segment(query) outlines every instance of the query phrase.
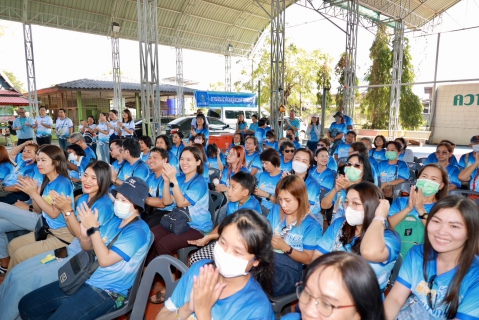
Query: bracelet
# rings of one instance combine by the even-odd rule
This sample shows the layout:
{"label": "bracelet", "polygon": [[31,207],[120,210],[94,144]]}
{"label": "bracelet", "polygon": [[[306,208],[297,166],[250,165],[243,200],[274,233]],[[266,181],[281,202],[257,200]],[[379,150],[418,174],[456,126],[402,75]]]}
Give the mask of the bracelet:
{"label": "bracelet", "polygon": [[80,236],[80,240],[83,242],[87,242],[91,241],[91,238],[86,239],[88,240],[83,240],[83,238],[84,237]]}

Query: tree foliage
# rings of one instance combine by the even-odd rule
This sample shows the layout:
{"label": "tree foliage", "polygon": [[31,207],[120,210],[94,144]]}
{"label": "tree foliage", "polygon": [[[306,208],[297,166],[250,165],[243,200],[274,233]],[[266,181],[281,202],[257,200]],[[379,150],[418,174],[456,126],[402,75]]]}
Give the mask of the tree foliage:
{"label": "tree foliage", "polygon": [[24,87],[24,83],[19,80],[15,75],[13,72],[10,72],[6,70],[3,70],[4,74],[8,77],[8,80],[12,83],[14,87],[22,93],[25,93],[26,91]]}
{"label": "tree foliage", "polygon": [[[308,104],[316,105],[322,103],[317,98],[318,84],[324,81],[318,77],[330,77],[331,70],[328,66],[331,60],[330,56],[318,50],[310,52],[298,47],[292,43],[288,43],[285,48],[284,79],[284,92],[285,104],[289,106],[298,106],[301,98],[303,108]],[[270,48],[271,42],[268,38],[260,50],[255,59],[256,65],[251,69],[251,59],[246,64],[243,60],[244,65],[241,72],[242,80],[233,83],[237,91],[247,91],[254,92],[258,91],[258,79],[261,83],[261,94],[260,101],[261,105],[269,105],[270,95],[271,90],[270,86],[271,78],[271,63]],[[322,67],[326,64],[326,68]]]}
{"label": "tree foliage", "polygon": [[[330,64],[332,60],[328,57],[321,68],[319,70],[317,76],[317,90],[318,88],[317,96],[318,104],[322,104],[323,94],[323,88],[327,88],[331,89],[331,78],[332,72]],[[331,90],[328,90],[326,96],[326,109],[333,103],[333,99],[331,94]]]}
{"label": "tree foliage", "polygon": [[209,86],[209,90],[212,91],[225,91],[225,84],[222,82],[218,82],[214,83],[210,83]]}

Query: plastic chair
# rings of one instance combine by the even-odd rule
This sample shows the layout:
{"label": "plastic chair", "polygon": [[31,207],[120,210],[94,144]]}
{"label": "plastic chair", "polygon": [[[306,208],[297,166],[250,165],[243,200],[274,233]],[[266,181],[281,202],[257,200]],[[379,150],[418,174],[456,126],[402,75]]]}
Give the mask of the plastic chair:
{"label": "plastic chair", "polygon": [[297,292],[294,292],[289,294],[273,298],[273,300],[271,303],[275,315],[275,319],[280,319],[282,310],[286,307],[288,308],[287,313],[291,312],[291,305],[294,301],[298,300],[296,293]]}
{"label": "plastic chair", "polygon": [[454,189],[456,190],[452,190],[448,191],[448,195],[458,195],[462,196],[466,198],[470,198],[472,195],[471,200],[475,202],[476,206],[478,206],[479,208],[479,192],[468,190],[458,189]]}
{"label": "plastic chair", "polygon": [[261,205],[260,208],[261,206],[261,212],[262,210],[261,214],[266,217],[267,217],[270,212],[270,210],[265,207]]}
{"label": "plastic chair", "polygon": [[422,158],[418,158],[418,163],[423,165],[427,160],[427,157],[420,157]]}
{"label": "plastic chair", "polygon": [[416,173],[415,170],[409,169],[410,176],[408,180],[410,182],[416,183],[417,179],[416,177]]}
{"label": "plastic chair", "polygon": [[186,273],[188,269],[181,261],[169,255],[161,255],[152,260],[149,264],[144,274],[137,292],[136,298],[130,318],[130,320],[143,320],[144,318],[145,311],[153,281],[157,273],[162,277],[165,283],[166,292],[165,295],[165,301],[171,296],[179,280],[175,280],[171,271],[171,266],[177,269],[182,275]]}
{"label": "plastic chair", "polygon": [[[146,255],[139,268],[133,284],[131,289],[130,289],[128,297],[125,301],[122,307],[114,311],[97,318],[95,320],[109,320],[114,319],[123,315],[131,311],[133,308],[135,301],[138,296],[137,294],[140,286],[140,281],[142,277],[142,273],[144,265],[146,260]],[[151,247],[154,241],[154,235],[150,232],[151,237],[148,249]]]}
{"label": "plastic chair", "polygon": [[[219,210],[224,197],[224,195],[215,191],[209,191],[210,196],[209,203],[209,211],[211,215],[214,227],[218,224],[217,213]],[[186,265],[188,265],[188,257],[190,253],[201,248],[197,246],[187,246],[189,247],[182,248],[177,251],[178,259]]]}
{"label": "plastic chair", "polygon": [[393,201],[397,199],[396,198],[400,197],[402,192],[407,192],[409,195],[409,193],[411,186],[415,185],[415,182],[404,182],[399,184],[394,187],[393,196]]}
{"label": "plastic chair", "polygon": [[220,179],[220,170],[215,168],[209,168],[208,172],[209,174],[209,181],[212,182],[213,182],[213,179],[218,178],[216,179]]}

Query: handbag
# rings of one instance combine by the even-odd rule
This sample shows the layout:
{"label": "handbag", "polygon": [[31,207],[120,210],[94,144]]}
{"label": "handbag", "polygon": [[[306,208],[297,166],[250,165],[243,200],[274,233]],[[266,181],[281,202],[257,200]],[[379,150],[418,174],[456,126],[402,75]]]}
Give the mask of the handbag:
{"label": "handbag", "polygon": [[[177,235],[181,234],[189,230],[190,228],[189,224],[188,224],[191,220],[188,207],[182,208],[175,206],[171,212],[167,214],[162,217],[160,223],[162,227]],[[188,186],[186,190],[188,190],[192,183],[198,176],[198,173],[191,181]]]}
{"label": "handbag", "polygon": [[34,232],[35,241],[39,241],[46,240],[47,236],[51,235],[67,245],[71,244],[70,243],[56,236],[49,230],[49,226],[45,218],[41,213],[39,218],[40,219],[38,219],[35,227]]}
{"label": "handbag", "polygon": [[[99,266],[94,250],[83,250],[74,256],[64,265],[58,270],[59,286],[67,295],[73,295],[91,276]],[[122,232],[130,224],[140,219],[136,217],[126,225],[122,229],[109,244],[106,248],[110,249]]]}

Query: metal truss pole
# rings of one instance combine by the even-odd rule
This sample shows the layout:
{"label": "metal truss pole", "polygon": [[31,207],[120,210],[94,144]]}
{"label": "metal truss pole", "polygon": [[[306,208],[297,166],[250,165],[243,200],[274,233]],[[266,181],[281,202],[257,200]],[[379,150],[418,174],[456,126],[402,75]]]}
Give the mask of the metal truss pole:
{"label": "metal truss pole", "polygon": [[347,5],[346,34],[345,78],[344,87],[345,85],[343,104],[344,109],[347,115],[354,117],[355,89],[352,87],[356,85],[356,64],[357,42],[359,19],[359,0],[348,0]]}
{"label": "metal truss pole", "polygon": [[38,101],[36,85],[36,80],[34,58],[34,54],[33,45],[31,24],[28,23],[28,4],[29,0],[23,0],[23,14],[22,19],[23,25],[24,45],[27,76],[28,92],[28,96],[30,112],[35,116],[39,115],[38,110]]}
{"label": "metal truss pole", "polygon": [[403,58],[404,38],[404,23],[402,20],[395,23],[394,29],[393,52],[392,78],[392,82],[390,100],[390,109],[389,130],[388,134],[390,139],[395,139],[397,136],[397,132],[399,124],[399,113],[400,103],[401,89],[402,67]]}
{"label": "metal truss pole", "polygon": [[232,91],[231,80],[231,56],[230,54],[226,54],[225,57],[225,90],[226,92],[230,92]]}
{"label": "metal truss pole", "polygon": [[[140,57],[141,93],[141,102],[143,125],[143,132],[146,132],[145,120],[148,127],[149,134],[154,140],[160,132],[160,122],[161,118],[160,105],[159,75],[158,56],[158,32],[157,9],[157,0],[137,0],[138,24],[138,33]],[[150,103],[153,114],[153,122],[150,122]]]}
{"label": "metal truss pole", "polygon": [[279,112],[279,106],[283,105],[284,101],[284,75],[285,41],[285,0],[271,0],[271,83],[271,122],[270,124],[275,131],[278,139],[284,135],[281,126],[283,118],[283,114]]}
{"label": "metal truss pole", "polygon": [[183,83],[184,85],[183,76],[183,57],[182,48],[178,47],[176,49],[176,78],[177,92],[176,111],[176,115],[179,116],[185,116],[184,102]]}
{"label": "metal truss pole", "polygon": [[[114,90],[113,105],[113,109],[120,111],[122,104],[122,96],[121,81],[120,62],[119,39],[117,33],[112,33],[111,41],[112,51],[112,55],[113,77]],[[140,118],[138,114],[136,118]]]}

